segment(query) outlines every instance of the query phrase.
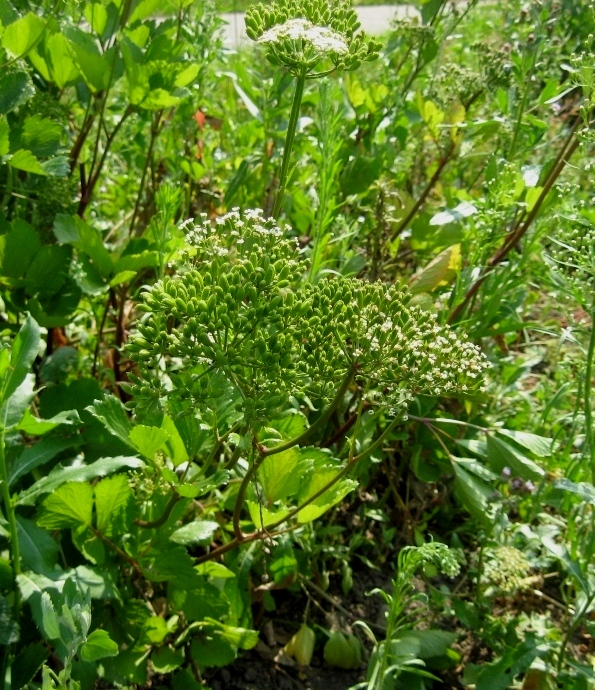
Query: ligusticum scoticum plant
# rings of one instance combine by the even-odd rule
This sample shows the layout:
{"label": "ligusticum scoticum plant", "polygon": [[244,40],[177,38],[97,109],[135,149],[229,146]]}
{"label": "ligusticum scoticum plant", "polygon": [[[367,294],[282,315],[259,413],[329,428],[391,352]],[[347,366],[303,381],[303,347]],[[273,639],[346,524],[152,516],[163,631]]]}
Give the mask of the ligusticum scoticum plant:
{"label": "ligusticum scoticum plant", "polygon": [[327,405],[342,387],[357,381],[374,404],[396,413],[416,394],[472,393],[482,385],[485,362],[478,348],[437,323],[433,315],[409,304],[407,293],[399,287],[339,277],[322,280],[315,285],[299,283],[306,265],[299,258],[297,243],[272,219],[265,219],[261,210],[233,211],[213,222],[205,218],[186,231],[192,259],[176,276],[163,278],[146,294],[140,309],[146,313],[127,349],[138,365],[139,376],[134,377],[136,406],[142,411],[156,411],[174,400],[208,408],[213,401],[212,377],[221,376],[234,391],[238,410],[249,426],[258,426],[285,408],[289,400],[307,396]]}
{"label": "ligusticum scoticum plant", "polygon": [[[351,71],[356,69],[365,61],[372,61],[378,58],[381,44],[361,31],[357,15],[349,3],[342,0],[330,0],[324,3],[313,0],[277,0],[266,5],[260,4],[250,6],[245,14],[246,31],[248,36],[266,49],[266,56],[269,61],[293,74],[297,80],[290,118],[288,124],[278,189],[272,215],[278,218],[288,176],[290,156],[298,120],[300,107],[306,80],[321,77],[336,71]],[[319,64],[323,67],[317,72],[313,71]]]}

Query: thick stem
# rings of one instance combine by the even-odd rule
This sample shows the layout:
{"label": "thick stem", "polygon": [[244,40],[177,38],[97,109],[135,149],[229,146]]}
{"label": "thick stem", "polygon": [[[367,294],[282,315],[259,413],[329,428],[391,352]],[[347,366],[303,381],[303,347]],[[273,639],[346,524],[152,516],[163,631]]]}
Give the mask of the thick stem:
{"label": "thick stem", "polygon": [[306,80],[306,70],[304,69],[298,76],[285,142],[279,184],[272,213],[272,217],[276,219],[279,215],[286,187],[292,148],[297,126],[302,98]]}

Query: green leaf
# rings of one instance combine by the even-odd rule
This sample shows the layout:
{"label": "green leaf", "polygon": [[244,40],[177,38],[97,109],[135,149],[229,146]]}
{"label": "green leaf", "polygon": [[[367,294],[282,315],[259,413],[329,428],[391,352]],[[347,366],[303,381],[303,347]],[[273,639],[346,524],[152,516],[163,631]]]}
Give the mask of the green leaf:
{"label": "green leaf", "polygon": [[102,235],[79,217],[59,214],[54,221],[53,233],[60,244],[70,244],[79,251],[88,255],[94,266],[102,277],[106,279],[112,274],[112,261],[110,253],[105,247]]}
{"label": "green leaf", "polygon": [[258,631],[244,628],[231,626],[212,619],[208,617],[204,620],[220,631],[221,637],[240,649],[247,650],[251,649],[257,644],[259,635]]}
{"label": "green leaf", "polygon": [[215,667],[222,667],[231,663],[236,658],[236,648],[221,636],[221,632],[211,627],[209,627],[200,631],[198,635],[193,638],[190,648],[190,654],[195,663],[204,668]]}
{"label": "green leaf", "polygon": [[511,445],[492,435],[487,435],[488,462],[495,471],[499,473],[506,467],[510,468],[512,475],[525,479],[539,480],[545,476],[545,471],[534,462],[520,453]]}
{"label": "green leaf", "polygon": [[583,482],[576,483],[564,478],[554,481],[554,487],[560,489],[574,493],[581,497],[583,501],[591,505],[595,505],[595,486],[589,483]]}
{"label": "green leaf", "polygon": [[166,442],[170,437],[168,432],[164,429],[142,425],[137,425],[129,432],[129,439],[137,450],[148,459],[153,460],[156,453],[164,448]]}
{"label": "green leaf", "polygon": [[141,562],[145,576],[150,580],[156,582],[161,582],[170,581],[187,590],[191,590],[200,586],[202,581],[194,567],[193,560],[184,548],[180,546],[176,546],[159,552],[146,557]]}
{"label": "green leaf", "polygon": [[102,35],[106,27],[108,19],[108,13],[106,8],[98,2],[90,2],[92,3],[87,3],[84,9],[84,15],[93,30],[98,36]]}
{"label": "green leaf", "polygon": [[9,151],[9,140],[10,128],[6,119],[5,115],[0,115],[0,157],[7,155]]}
{"label": "green leaf", "polygon": [[37,520],[37,524],[50,530],[71,527],[77,527],[81,525],[91,526],[93,502],[93,488],[89,483],[71,482],[63,485],[46,498],[41,507],[41,514]]}
{"label": "green leaf", "polygon": [[27,316],[26,320],[16,337],[11,348],[10,365],[10,372],[3,382],[1,399],[0,397],[0,403],[6,402],[24,382],[27,375],[38,354],[40,346],[40,330],[38,324],[31,316]]}
{"label": "green leaf", "polygon": [[3,46],[15,57],[23,57],[39,40],[46,29],[46,23],[37,15],[29,11],[26,15],[6,27],[2,39]]}
{"label": "green leaf", "polygon": [[201,520],[188,523],[177,529],[171,534],[169,538],[172,542],[185,546],[189,546],[197,544],[209,543],[212,539],[213,535],[220,526],[217,522],[206,520]]}
{"label": "green leaf", "polygon": [[51,598],[47,592],[42,592],[40,601],[41,605],[42,626],[44,634],[47,639],[52,640],[60,639],[60,633],[59,618],[54,608]]}
{"label": "green leaf", "polygon": [[119,519],[122,509],[126,506],[131,495],[131,492],[127,476],[122,473],[113,477],[101,480],[95,487],[96,517],[97,529],[106,536],[111,536],[114,523]]}
{"label": "green leaf", "polygon": [[477,677],[475,686],[476,690],[504,690],[512,685],[517,675],[527,670],[537,656],[542,656],[550,649],[547,644],[539,645],[532,636],[514,648],[508,647],[503,657],[482,667]]}
{"label": "green leaf", "polygon": [[258,477],[262,485],[265,499],[268,505],[275,503],[297,493],[303,480],[303,475],[296,470],[300,462],[300,451],[295,447],[265,458],[258,472]]}
{"label": "green leaf", "polygon": [[290,509],[285,507],[281,507],[277,509],[269,509],[257,502],[247,500],[246,504],[248,508],[252,522],[259,529],[263,529],[272,525],[286,518],[290,511]]}
{"label": "green leaf", "polygon": [[412,294],[430,293],[440,286],[445,285],[452,281],[456,275],[461,263],[461,244],[456,244],[444,250],[436,257],[420,272],[413,277],[410,284],[410,290]]}
{"label": "green leaf", "polygon": [[139,645],[161,645],[171,632],[166,622],[163,618],[156,616],[152,616],[144,621],[140,636],[138,642]]}
{"label": "green leaf", "polygon": [[88,465],[75,465],[68,467],[58,467],[47,476],[40,479],[31,487],[18,494],[16,504],[21,505],[31,505],[35,503],[39,495],[54,491],[59,487],[68,482],[84,482],[113,473],[124,468],[138,469],[144,466],[143,461],[136,457],[122,456],[101,458]]}
{"label": "green leaf", "polygon": [[539,457],[549,457],[552,452],[552,439],[545,438],[528,432],[516,431],[505,429],[498,429],[497,433],[504,435],[512,439],[519,445],[530,451]]}
{"label": "green leaf", "polygon": [[18,641],[19,637],[19,628],[18,624],[14,619],[12,612],[13,608],[9,602],[4,596],[0,595],[0,644],[5,646],[10,645]]}
{"label": "green leaf", "polygon": [[75,438],[46,438],[25,449],[17,459],[12,464],[9,473],[9,485],[13,485],[19,478],[28,474],[34,469],[50,461],[63,451],[69,448],[76,446],[80,441]]}
{"label": "green leaf", "polygon": [[69,26],[65,28],[64,33],[73,51],[80,70],[87,84],[93,93],[107,89],[111,77],[113,60],[115,59],[115,48],[108,50],[105,54],[101,55],[91,35],[75,27]]}
{"label": "green leaf", "polygon": [[154,651],[151,656],[151,661],[154,668],[157,673],[166,674],[170,673],[181,666],[184,662],[185,658],[183,649],[174,650],[171,647],[165,646]]}
{"label": "green leaf", "polygon": [[118,645],[113,641],[105,630],[98,629],[94,631],[88,636],[86,641],[79,650],[79,655],[82,660],[88,662],[93,662],[104,658],[118,655]]}
{"label": "green leaf", "polygon": [[181,464],[189,460],[189,456],[187,452],[181,436],[172,419],[166,415],[163,419],[161,427],[168,435],[164,449],[167,455],[176,467]]}
{"label": "green leaf", "polygon": [[18,515],[17,516],[17,522],[19,541],[21,552],[22,561],[25,568],[43,574],[52,572],[57,562],[59,548],[56,542],[47,531],[37,526],[33,521]]}
{"label": "green leaf", "polygon": [[68,276],[68,272],[71,261],[72,251],[69,247],[53,245],[44,245],[36,254],[26,273],[25,280],[25,286],[29,294],[39,294],[45,298],[55,295],[59,292],[64,290]]}
{"label": "green leaf", "polygon": [[41,666],[45,662],[49,655],[50,651],[44,643],[36,642],[22,649],[14,659],[11,670],[11,690],[20,690],[25,687],[31,682]]}
{"label": "green leaf", "polygon": [[481,522],[488,525],[492,523],[492,511],[490,509],[490,502],[494,492],[490,485],[474,477],[465,470],[458,462],[452,464],[455,474],[455,492],[463,505],[473,516]]}
{"label": "green leaf", "polygon": [[136,450],[136,446],[130,441],[130,433],[133,428],[125,408],[121,401],[113,395],[106,395],[103,399],[97,400],[91,405],[85,408],[89,412],[101,422],[107,430],[121,441],[132,449]]}
{"label": "green leaf", "polygon": [[[0,76],[0,114],[4,115],[18,108],[33,96],[35,92],[29,76],[26,72],[6,72]],[[8,154],[8,139],[6,139],[5,147],[6,151],[2,155]]]}
{"label": "green leaf", "polygon": [[[80,424],[80,419],[76,410],[68,410],[60,413],[49,419],[43,419],[34,416],[27,410],[22,420],[17,427],[17,430],[21,431],[28,436],[42,436],[62,425],[76,425]],[[67,348],[60,348],[60,351]]]}
{"label": "green leaf", "polygon": [[2,266],[2,275],[17,279],[24,275],[26,271],[41,247],[41,243],[37,231],[25,221],[21,219],[15,219],[11,225],[11,229],[6,235],[0,236],[0,251]]}
{"label": "green leaf", "polygon": [[45,38],[44,45],[44,50],[49,62],[49,67],[53,81],[61,89],[79,79],[80,75],[80,71],[73,58],[69,43],[66,37],[61,33],[57,33]]}
{"label": "green leaf", "polygon": [[55,155],[60,146],[62,128],[60,124],[48,118],[44,118],[40,115],[34,115],[26,118],[24,122],[21,137],[22,145],[35,156],[39,158],[43,158]]}
{"label": "green leaf", "polygon": [[40,162],[29,150],[20,149],[10,157],[8,161],[9,165],[14,168],[26,172],[46,176],[47,174]]}
{"label": "green leaf", "polygon": [[29,372],[21,384],[0,409],[0,417],[3,421],[5,428],[9,429],[19,424],[22,420],[26,411],[27,411],[35,396],[35,375]]}

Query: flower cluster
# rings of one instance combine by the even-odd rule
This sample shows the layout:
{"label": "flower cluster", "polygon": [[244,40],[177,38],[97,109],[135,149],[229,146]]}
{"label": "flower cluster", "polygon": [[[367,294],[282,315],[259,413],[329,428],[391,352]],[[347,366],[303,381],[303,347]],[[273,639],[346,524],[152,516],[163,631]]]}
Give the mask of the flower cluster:
{"label": "flower cluster", "polygon": [[[212,222],[206,219],[187,228],[187,238],[195,253],[193,263],[177,276],[163,278],[146,295],[140,309],[147,313],[128,347],[129,355],[138,362],[140,375],[135,378],[137,399],[156,402],[175,395],[208,404],[209,373],[218,372],[238,392],[243,414],[252,419],[263,419],[285,405],[289,397],[306,394],[324,401],[333,397],[342,380],[351,370],[374,402],[394,410],[419,392],[434,395],[471,392],[483,385],[484,360],[477,348],[437,323],[432,315],[408,305],[408,295],[401,289],[355,279],[339,278],[325,279],[314,285],[299,283],[305,264],[298,259],[298,247],[273,220],[264,218],[261,211],[249,210],[244,213],[234,210]],[[162,367],[174,385],[168,387],[154,372]]]}
{"label": "flower cluster", "polygon": [[576,214],[574,218],[574,227],[566,230],[557,237],[552,239],[552,244],[550,248],[550,254],[557,267],[564,275],[569,285],[581,303],[585,305],[590,304],[595,284],[595,228],[585,219]]}
{"label": "flower cluster", "polygon": [[380,44],[359,31],[360,26],[355,11],[343,0],[331,3],[321,3],[314,0],[277,0],[266,5],[260,4],[251,6],[246,13],[246,30],[249,37],[266,47],[268,59],[274,64],[284,67],[297,76],[305,72],[313,78],[312,70],[323,59],[329,59],[337,70],[356,70],[363,61],[371,61],[377,58]]}

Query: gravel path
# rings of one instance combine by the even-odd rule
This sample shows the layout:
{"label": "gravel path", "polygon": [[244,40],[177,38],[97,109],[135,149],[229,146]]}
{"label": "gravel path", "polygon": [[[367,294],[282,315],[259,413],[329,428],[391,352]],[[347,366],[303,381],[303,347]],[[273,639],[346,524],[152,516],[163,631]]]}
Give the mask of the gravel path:
{"label": "gravel path", "polygon": [[[376,5],[374,6],[364,6],[356,8],[363,30],[371,34],[377,34],[382,33],[388,30],[391,21],[396,17],[402,18],[416,14],[417,10],[410,6],[396,6]],[[248,40],[245,31],[243,17],[243,13],[226,13],[221,16],[227,23],[225,30],[225,44],[230,47],[237,47]]]}

